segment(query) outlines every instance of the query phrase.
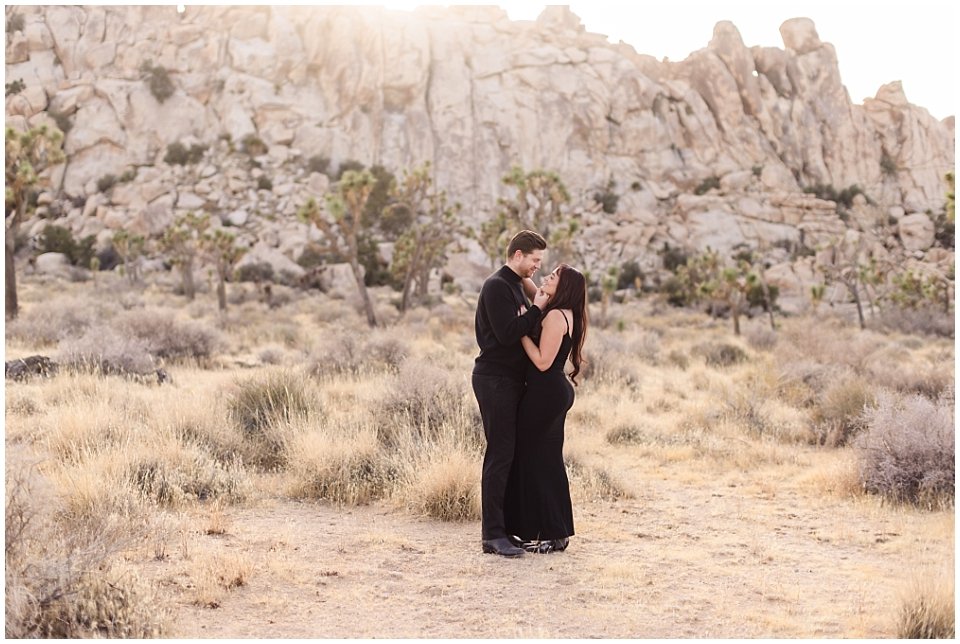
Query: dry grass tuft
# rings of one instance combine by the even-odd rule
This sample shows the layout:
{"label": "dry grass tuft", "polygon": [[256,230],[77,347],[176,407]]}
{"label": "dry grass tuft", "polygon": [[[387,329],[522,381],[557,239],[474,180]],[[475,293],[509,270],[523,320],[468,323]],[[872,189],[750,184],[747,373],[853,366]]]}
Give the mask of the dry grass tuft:
{"label": "dry grass tuft", "polygon": [[227,398],[227,407],[231,418],[236,424],[249,448],[249,460],[265,467],[271,467],[282,463],[291,431],[301,423],[319,414],[319,403],[317,393],[305,377],[292,371],[282,369],[272,369],[261,375],[237,382]]}
{"label": "dry grass tuft", "polygon": [[461,450],[435,449],[428,458],[417,466],[414,480],[408,489],[408,506],[415,511],[440,520],[451,521],[476,520],[480,518],[479,473],[481,469],[480,459]]}
{"label": "dry grass tuft", "polygon": [[288,468],[292,478],[290,494],[297,498],[308,498],[328,500],[340,504],[365,504],[385,496],[399,478],[399,473],[383,453],[375,432],[368,430],[335,433],[323,428],[299,434],[290,443],[287,458]]}
{"label": "dry grass tuft", "polygon": [[815,423],[815,432],[818,443],[826,446],[837,447],[847,444],[862,428],[862,417],[865,409],[875,403],[875,397],[872,386],[864,379],[848,372],[828,384],[820,396],[817,405],[813,411],[813,419]]}
{"label": "dry grass tuft", "polygon": [[203,554],[197,557],[192,574],[193,582],[193,604],[207,608],[218,608],[221,604],[226,593],[236,588],[244,586],[249,580],[251,566],[245,555],[215,552]]}
{"label": "dry grass tuft", "polygon": [[955,583],[952,575],[943,574],[935,575],[926,574],[914,578],[905,590],[898,617],[897,637],[904,639],[955,639]]}
{"label": "dry grass tuft", "polygon": [[691,351],[693,355],[703,358],[707,365],[713,367],[729,367],[746,361],[748,357],[745,351],[740,347],[734,344],[722,342],[710,342],[696,345]]}
{"label": "dry grass tuft", "polygon": [[571,486],[571,492],[583,501],[608,501],[629,498],[633,497],[616,478],[606,469],[600,466],[588,465],[579,456],[567,454],[564,459]]}

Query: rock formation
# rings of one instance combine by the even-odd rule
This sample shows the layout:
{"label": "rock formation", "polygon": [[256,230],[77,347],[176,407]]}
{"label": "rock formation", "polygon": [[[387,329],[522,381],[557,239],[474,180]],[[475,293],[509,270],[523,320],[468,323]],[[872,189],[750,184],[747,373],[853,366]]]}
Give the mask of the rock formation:
{"label": "rock formation", "polygon": [[[22,79],[25,89],[6,98],[6,125],[21,129],[42,122],[67,123],[66,162],[55,177],[64,223],[80,235],[99,235],[102,244],[118,227],[153,235],[186,211],[206,210],[237,231],[266,258],[272,250],[294,260],[311,235],[294,215],[306,198],[324,194],[329,178],[306,167],[310,157],[325,156],[333,169],[348,159],[397,171],[430,160],[439,186],[464,205],[467,218],[475,223],[491,215],[505,190],[500,180],[512,165],[556,171],[563,178],[587,227],[581,244],[599,264],[634,260],[652,268],[662,245],[726,250],[741,242],[763,247],[802,242],[810,247],[844,230],[834,203],[803,192],[810,186],[859,187],[866,197],[853,202],[853,218],[897,217],[905,245],[922,256],[931,244],[930,213],[942,212],[947,188],[942,176],[954,167],[954,117],[939,121],[907,100],[898,82],[887,84],[861,106],[852,103],[841,81],[834,47],[821,41],[809,18],[790,19],[780,27],[784,48],[747,47],[733,23],[717,23],[711,42],[681,62],[664,62],[585,30],[579,19],[564,7],[549,7],[536,21],[514,22],[494,7],[421,8],[412,13],[357,7],[189,7],[180,15],[173,6],[28,6],[7,8],[6,79]],[[180,165],[164,162],[169,144],[207,146],[200,163]],[[472,284],[488,268],[477,248],[465,255],[459,277]],[[149,85],[147,70],[161,68],[172,82],[172,94],[161,102]],[[620,197],[615,214],[603,213],[591,196],[608,188]],[[237,152],[251,135],[267,145],[251,157]],[[136,178],[102,191],[97,182],[133,171]],[[793,263],[772,272],[797,278]]]}

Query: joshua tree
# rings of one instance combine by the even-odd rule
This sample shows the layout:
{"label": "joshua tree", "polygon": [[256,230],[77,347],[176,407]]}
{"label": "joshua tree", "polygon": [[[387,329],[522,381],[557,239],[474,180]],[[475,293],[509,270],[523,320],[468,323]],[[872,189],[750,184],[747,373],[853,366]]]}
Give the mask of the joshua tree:
{"label": "joshua tree", "polygon": [[225,283],[239,259],[245,254],[247,249],[236,245],[236,236],[219,228],[209,232],[204,233],[201,239],[201,246],[209,258],[213,261],[218,279],[217,289],[218,305],[220,311],[225,312],[227,308],[226,292]]}
{"label": "joshua tree", "polygon": [[195,287],[193,279],[194,266],[203,236],[209,225],[209,215],[205,214],[198,216],[191,211],[176,220],[172,226],[165,230],[161,239],[162,246],[169,254],[174,265],[178,266],[181,273],[183,294],[190,300],[195,298]]}
{"label": "joshua tree", "polygon": [[401,314],[410,306],[413,284],[417,284],[417,297],[422,298],[427,294],[428,279],[431,271],[443,265],[448,248],[453,244],[462,227],[459,218],[460,204],[448,205],[445,192],[434,190],[429,162],[405,174],[401,183],[393,188],[392,195],[394,202],[386,211],[386,215],[402,211],[409,222],[404,231],[396,240],[391,270],[402,282]]}
{"label": "joshua tree", "polygon": [[538,232],[548,240],[552,257],[560,262],[569,252],[571,243],[577,228],[576,221],[564,214],[562,207],[570,201],[569,193],[558,174],[540,169],[528,172],[519,166],[514,166],[502,179],[503,184],[516,190],[511,199],[502,198],[498,200],[500,208],[494,217],[481,226],[477,240],[491,259],[493,266],[502,257],[509,235],[520,229],[530,229]]}
{"label": "joshua tree", "polygon": [[365,206],[377,181],[369,171],[348,170],[344,172],[337,184],[334,192],[326,197],[326,212],[322,211],[317,202],[312,198],[299,210],[298,217],[303,221],[315,225],[324,235],[332,250],[346,258],[351,268],[366,315],[368,324],[372,327],[376,326],[377,322],[371,299],[365,284],[359,256],[359,240],[363,232]]}
{"label": "joshua tree", "polygon": [[5,131],[5,200],[6,204],[5,219],[5,306],[7,319],[16,318],[19,311],[18,304],[14,256],[17,237],[21,224],[31,216],[30,195],[34,190],[49,183],[49,179],[43,175],[44,170],[65,160],[62,150],[63,135],[58,129],[42,126],[20,133],[9,127]]}
{"label": "joshua tree", "polygon": [[113,234],[112,244],[117,253],[121,258],[123,269],[129,281],[132,283],[139,281],[139,260],[143,253],[146,243],[146,239],[141,235],[133,235],[124,230],[120,230]]}

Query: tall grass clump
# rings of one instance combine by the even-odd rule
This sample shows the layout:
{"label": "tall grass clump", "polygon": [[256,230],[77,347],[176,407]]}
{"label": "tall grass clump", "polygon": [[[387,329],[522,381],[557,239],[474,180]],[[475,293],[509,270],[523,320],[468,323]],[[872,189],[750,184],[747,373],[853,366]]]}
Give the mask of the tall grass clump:
{"label": "tall grass clump", "polygon": [[905,502],[931,508],[941,508],[953,505],[955,492],[955,436],[953,391],[935,401],[916,395],[903,397],[888,393],[880,393],[876,406],[867,409],[864,414],[865,431],[853,442],[859,454],[861,484],[865,490],[896,502]]}
{"label": "tall grass clump", "polygon": [[318,397],[305,376],[286,369],[274,369],[255,377],[238,381],[228,395],[227,404],[229,416],[239,429],[246,443],[253,448],[253,460],[266,467],[277,465],[282,461],[287,441],[302,421],[307,420],[319,410]]}
{"label": "tall grass clump", "polygon": [[479,474],[481,467],[479,456],[471,454],[461,449],[449,450],[435,450],[431,456],[418,467],[416,479],[409,495],[410,501],[408,505],[416,512],[444,521],[456,521],[475,520],[480,518]]}
{"label": "tall grass clump", "polygon": [[900,608],[897,625],[897,637],[903,639],[955,639],[955,585],[951,569],[950,576],[944,574],[914,578],[906,589]]}
{"label": "tall grass clump", "polygon": [[384,497],[392,490],[399,477],[399,471],[382,449],[375,432],[364,429],[334,431],[326,427],[298,434],[290,441],[287,458],[287,468],[291,476],[290,494],[296,498],[321,499],[344,505],[365,504]]}
{"label": "tall grass clump", "polygon": [[819,444],[834,447],[846,445],[862,427],[863,411],[874,402],[875,398],[871,385],[862,378],[847,372],[837,380],[829,384],[819,397],[813,412],[815,427],[814,433]]}

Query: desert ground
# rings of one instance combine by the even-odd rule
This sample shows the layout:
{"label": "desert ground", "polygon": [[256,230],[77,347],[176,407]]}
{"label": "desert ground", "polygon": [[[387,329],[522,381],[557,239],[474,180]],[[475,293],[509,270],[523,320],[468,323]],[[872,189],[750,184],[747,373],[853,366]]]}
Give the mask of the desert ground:
{"label": "desert ground", "polygon": [[[210,291],[189,303],[161,278],[138,285],[113,274],[75,282],[26,274],[21,280],[22,317],[6,324],[6,361],[41,353],[61,364],[56,374],[5,382],[6,635],[208,638],[708,638],[896,638],[920,622],[940,637],[953,635],[955,548],[953,490],[954,339],[859,328],[829,309],[780,319],[775,333],[761,316],[744,322],[744,335],[734,337],[729,321],[668,307],[647,296],[629,296],[595,321],[586,346],[588,366],[567,423],[566,448],[577,532],[568,551],[509,560],[480,553],[478,499],[482,436],[470,386],[474,294],[449,294],[400,318],[387,292],[375,293],[384,327],[370,331],[352,301],[276,286],[269,307],[255,284],[230,284],[230,309],[221,315]],[[865,484],[871,436],[909,412],[949,445],[950,485],[900,500]],[[157,366],[170,377],[158,385]]]}

